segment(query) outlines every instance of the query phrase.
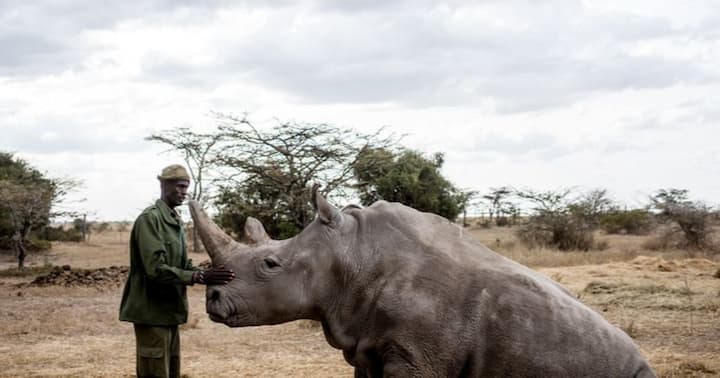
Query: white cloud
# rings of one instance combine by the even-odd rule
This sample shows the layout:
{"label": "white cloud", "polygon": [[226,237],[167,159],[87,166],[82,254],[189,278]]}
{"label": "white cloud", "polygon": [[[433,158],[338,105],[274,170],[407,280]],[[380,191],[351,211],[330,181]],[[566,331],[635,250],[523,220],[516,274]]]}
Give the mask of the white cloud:
{"label": "white cloud", "polygon": [[502,185],[554,188],[564,186],[608,187],[620,197],[633,199],[662,186],[686,187],[705,200],[718,202],[720,191],[711,179],[718,176],[718,148],[711,142],[718,137],[720,74],[720,5],[713,1],[518,1],[448,2],[414,1],[202,2],[160,0],[142,3],[61,1],[49,3],[5,1],[0,8],[0,71],[0,149],[14,151],[55,176],[69,175],[85,180],[85,205],[107,219],[129,219],[156,194],[155,174],[165,164],[178,161],[177,156],[157,154],[163,149],[142,140],[148,134],[179,125],[206,130],[213,126],[208,111],[247,112],[258,124],[271,124],[273,119],[331,123],[368,132],[385,125],[396,134],[408,134],[404,143],[425,152],[446,152],[446,174],[461,187],[480,189]]}

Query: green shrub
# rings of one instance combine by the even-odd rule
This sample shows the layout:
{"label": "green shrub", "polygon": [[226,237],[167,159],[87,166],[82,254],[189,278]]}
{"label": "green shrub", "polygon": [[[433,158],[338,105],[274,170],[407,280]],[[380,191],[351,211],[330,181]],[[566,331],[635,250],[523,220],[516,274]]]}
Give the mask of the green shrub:
{"label": "green shrub", "polygon": [[41,239],[32,238],[30,239],[29,239],[26,246],[29,251],[33,252],[37,252],[46,251],[51,249],[51,242],[47,240]]}
{"label": "green shrub", "polygon": [[[39,252],[46,251],[51,249],[51,245],[50,241],[31,236],[26,242],[25,246],[28,252]],[[0,250],[5,252],[14,254],[16,250],[16,242],[10,237],[2,237],[0,240]]]}
{"label": "green shrub", "polygon": [[711,217],[713,209],[704,203],[700,202],[691,201],[688,196],[688,191],[684,189],[667,189],[665,190],[659,190],[655,196],[651,197],[652,204],[656,209],[660,211],[659,218],[673,225],[674,227],[682,237],[681,247],[688,249],[701,249],[714,250],[718,247],[714,245],[711,239],[712,228]]}
{"label": "green shrub", "polygon": [[23,269],[19,269],[15,267],[6,269],[4,270],[0,270],[0,277],[26,277],[38,275],[45,274],[49,272],[54,268],[52,264],[46,264],[42,266],[37,266],[27,267]]}
{"label": "green shrub", "polygon": [[531,248],[540,246],[554,248],[565,251],[576,250],[587,251],[593,249],[607,247],[602,243],[596,244],[594,238],[594,231],[598,228],[600,217],[613,207],[612,202],[608,197],[606,191],[601,189],[592,190],[581,195],[571,195],[573,190],[566,189],[553,191],[537,192],[530,190],[516,191],[516,195],[534,205],[534,214],[528,217],[526,222],[518,229],[517,234],[518,238]]}
{"label": "green shrub", "polygon": [[82,236],[79,230],[73,228],[66,230],[61,226],[55,227],[47,226],[43,231],[43,235],[45,240],[52,241],[57,241],[78,242],[82,241]]}
{"label": "green shrub", "polygon": [[632,209],[634,210],[618,211],[603,215],[600,220],[600,227],[606,232],[610,234],[646,235],[652,228],[652,216],[646,209]]}
{"label": "green shrub", "polygon": [[518,228],[516,235],[524,244],[531,248],[542,247],[553,247],[564,251],[575,250],[579,250],[588,251],[596,246],[592,230],[588,225],[570,214],[564,213],[541,213],[541,214],[530,217],[528,221]]}

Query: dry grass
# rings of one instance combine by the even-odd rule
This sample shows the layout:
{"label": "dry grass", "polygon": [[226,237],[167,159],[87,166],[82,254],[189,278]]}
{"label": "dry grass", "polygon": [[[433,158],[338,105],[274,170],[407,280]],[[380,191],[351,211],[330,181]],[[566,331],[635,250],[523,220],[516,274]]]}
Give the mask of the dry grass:
{"label": "dry grass", "polygon": [[[525,250],[506,228],[472,230],[473,234],[491,248],[533,267],[564,285],[586,303],[633,337],[661,377],[718,377],[720,369],[720,279],[712,277],[720,267],[716,257],[687,259],[682,251],[659,253],[641,249],[642,237],[620,236],[597,236],[608,242],[608,248],[598,252],[561,252],[549,250]],[[77,377],[81,376],[114,377],[132,376],[134,372],[134,339],[131,325],[116,320],[121,288],[53,287],[17,287],[17,283],[30,281],[34,276],[8,276],[0,276],[0,377]],[[189,289],[191,320],[182,330],[183,372],[191,377],[219,376],[270,377],[335,377],[352,375],[340,352],[327,346],[320,327],[311,322],[301,321],[275,326],[231,329],[210,321],[204,313],[204,292],[201,286]],[[127,233],[113,231],[97,235],[87,244],[60,243],[55,245],[52,254],[32,257],[28,263],[41,268],[46,261],[57,265],[68,264],[76,268],[94,268],[127,264]],[[207,258],[203,255],[193,255],[194,261],[201,262]],[[7,257],[2,263],[7,267],[13,264]]]}
{"label": "dry grass", "polygon": [[529,249],[520,242],[515,235],[515,229],[507,227],[496,227],[490,228],[474,227],[466,230],[473,236],[491,249],[525,265],[535,268],[602,264],[610,262],[629,261],[643,255],[650,255],[662,257],[669,260],[691,257],[714,259],[714,253],[705,253],[701,251],[689,251],[676,249],[664,250],[649,250],[644,248],[656,235],[641,236],[633,235],[611,235],[600,233],[595,234],[596,243],[605,247],[600,250],[586,251],[563,251],[547,248],[539,248]]}

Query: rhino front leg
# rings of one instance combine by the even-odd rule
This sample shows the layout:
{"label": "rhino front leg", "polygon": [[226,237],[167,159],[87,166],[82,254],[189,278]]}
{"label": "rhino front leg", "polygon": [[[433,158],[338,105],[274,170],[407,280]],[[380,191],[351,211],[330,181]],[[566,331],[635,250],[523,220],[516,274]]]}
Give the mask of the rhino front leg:
{"label": "rhino front leg", "polygon": [[431,372],[424,372],[419,369],[406,361],[398,358],[396,359],[392,359],[386,362],[383,367],[382,372],[382,377],[396,377],[400,378],[407,377],[431,377],[436,375]]}
{"label": "rhino front leg", "polygon": [[416,364],[420,359],[410,351],[396,344],[394,344],[385,348],[382,353],[381,361],[381,377],[434,377],[439,376],[433,369],[426,366]]}

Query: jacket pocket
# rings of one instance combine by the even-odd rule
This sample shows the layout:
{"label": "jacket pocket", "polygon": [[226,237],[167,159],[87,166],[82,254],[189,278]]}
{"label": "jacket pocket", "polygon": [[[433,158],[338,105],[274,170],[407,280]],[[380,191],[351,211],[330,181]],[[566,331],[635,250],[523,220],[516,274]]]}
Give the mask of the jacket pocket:
{"label": "jacket pocket", "polygon": [[168,372],[167,362],[165,356],[165,352],[163,348],[151,347],[143,347],[138,348],[137,371],[138,377],[167,377],[169,373]]}

